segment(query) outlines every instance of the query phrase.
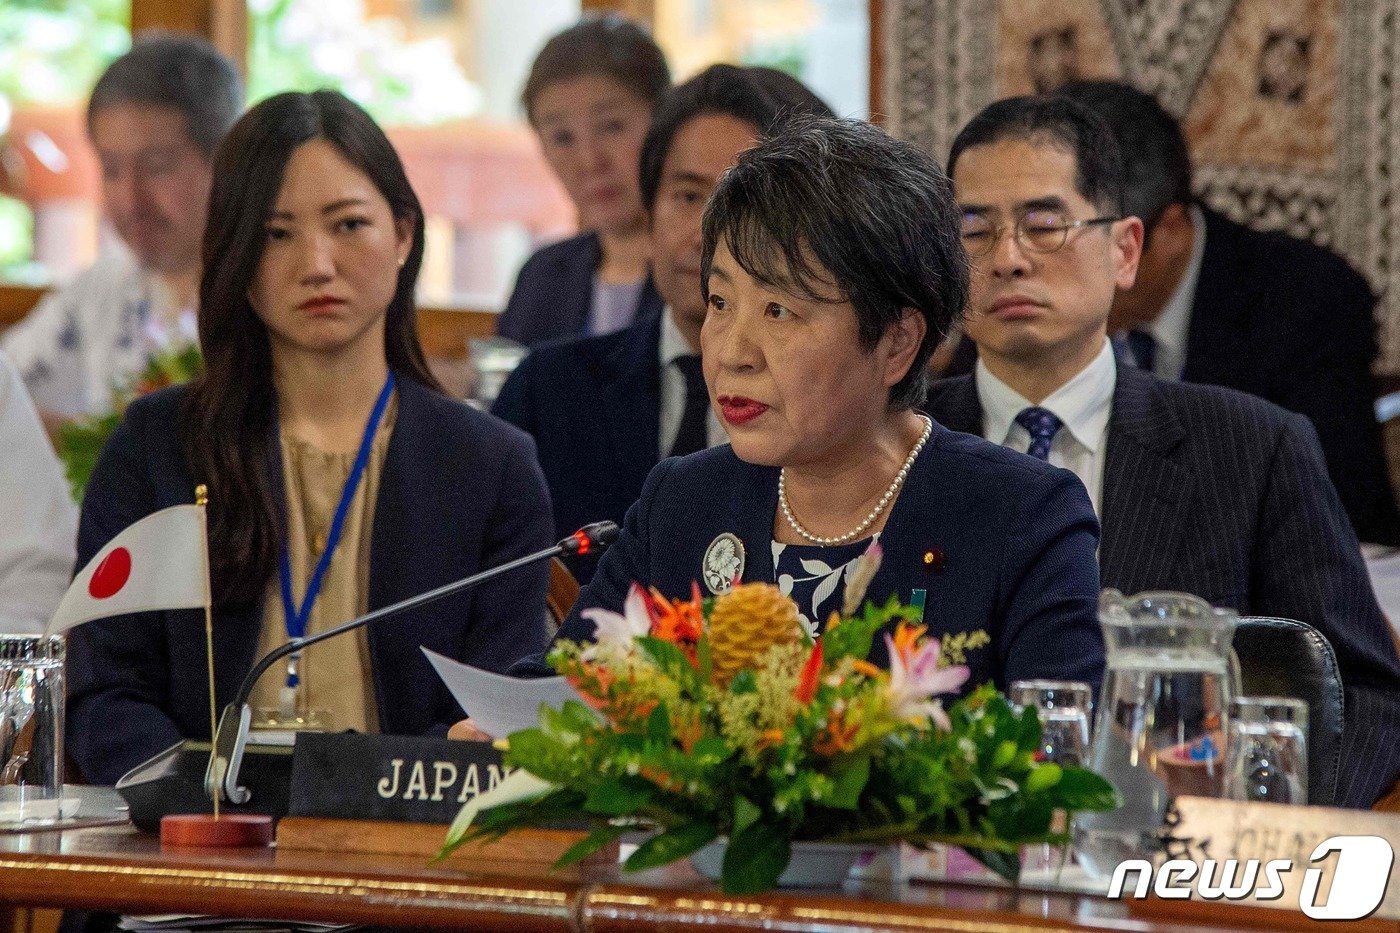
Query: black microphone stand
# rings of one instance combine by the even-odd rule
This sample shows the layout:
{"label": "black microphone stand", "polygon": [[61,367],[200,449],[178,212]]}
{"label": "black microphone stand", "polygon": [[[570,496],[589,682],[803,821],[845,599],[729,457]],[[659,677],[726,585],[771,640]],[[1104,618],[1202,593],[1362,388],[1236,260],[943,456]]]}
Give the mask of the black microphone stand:
{"label": "black microphone stand", "polygon": [[511,571],[562,555],[601,552],[619,536],[619,528],[615,523],[606,521],[588,525],[549,548],[522,557],[391,605],[383,607],[331,629],[290,641],[258,661],[246,676],[232,702],[225,707],[221,715],[204,781],[205,789],[211,799],[227,800],[239,806],[251,800],[251,791],[238,782],[250,728],[252,711],[247,701],[257,681],[277,661],[317,643],[374,622],[421,606],[492,580]]}

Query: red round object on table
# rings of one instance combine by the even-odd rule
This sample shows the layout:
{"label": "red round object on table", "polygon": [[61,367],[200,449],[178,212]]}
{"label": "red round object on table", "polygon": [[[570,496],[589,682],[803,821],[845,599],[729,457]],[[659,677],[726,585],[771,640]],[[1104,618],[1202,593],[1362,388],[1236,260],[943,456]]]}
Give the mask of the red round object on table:
{"label": "red round object on table", "polygon": [[270,845],[273,840],[273,820],[271,816],[256,814],[224,814],[217,819],[211,814],[173,814],[162,817],[160,834],[162,847],[198,847],[202,848],[259,847]]}

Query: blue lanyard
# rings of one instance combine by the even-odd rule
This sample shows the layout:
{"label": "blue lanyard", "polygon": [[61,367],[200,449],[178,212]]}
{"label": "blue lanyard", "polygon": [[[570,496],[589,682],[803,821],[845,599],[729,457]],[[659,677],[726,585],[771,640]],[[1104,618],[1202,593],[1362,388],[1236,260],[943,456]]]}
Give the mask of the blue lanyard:
{"label": "blue lanyard", "polygon": [[[375,436],[395,387],[395,374],[390,371],[368,421],[351,471],[345,482],[328,534],[325,548],[320,556],[307,587],[301,607],[297,608],[292,592],[291,571],[288,549],[284,544],[280,560],[280,580],[285,622],[289,638],[295,640],[304,636],[311,611],[318,596],[326,573],[341,536],[345,519],[368,464]],[[289,665],[287,687],[298,686],[299,677],[294,663]]]}

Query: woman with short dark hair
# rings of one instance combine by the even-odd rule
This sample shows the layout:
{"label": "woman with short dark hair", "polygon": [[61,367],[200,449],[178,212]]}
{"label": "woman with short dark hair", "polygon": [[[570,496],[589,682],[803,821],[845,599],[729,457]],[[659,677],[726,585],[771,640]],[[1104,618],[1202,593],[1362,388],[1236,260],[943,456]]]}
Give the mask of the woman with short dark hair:
{"label": "woman with short dark hair", "polygon": [[[336,91],[279,94],[254,107],[234,126],[216,154],[200,292],[199,330],[206,371],[189,386],[164,390],[135,401],[99,459],[83,503],[77,555],[81,566],[125,527],[161,508],[192,501],[196,484],[207,484],[218,704],[226,704],[257,657],[285,642],[547,546],[552,537],[548,497],[528,437],[499,420],[445,397],[426,368],[415,328],[414,289],[423,252],[423,213],[391,143],[363,110]],[[498,671],[543,644],[546,571],[542,566],[310,649],[286,669],[265,676],[252,697],[261,717],[287,723],[319,716],[321,728],[412,734],[445,731],[459,713],[429,667],[420,646]],[[197,610],[133,614],[90,623],[70,635],[69,748],[87,779],[104,784],[182,738],[206,738],[210,727],[203,623]]]}
{"label": "woman with short dark hair", "polygon": [[[560,636],[586,640],[593,631],[580,613],[591,607],[619,608],[632,580],[684,597],[695,579],[712,592],[726,591],[736,579],[774,583],[793,598],[814,636],[842,601],[850,565],[876,541],[884,560],[867,593],[879,605],[892,595],[923,609],[932,636],[948,639],[972,670],[971,684],[1039,677],[1099,682],[1104,651],[1096,619],[1098,526],[1084,488],[1073,474],[939,425],[917,410],[925,394],[929,353],[963,311],[969,284],[958,215],[947,178],[929,155],[860,121],[816,120],[786,129],[743,154],[709,200],[704,223],[702,272],[708,310],[701,334],[703,367],[711,399],[726,424],[731,445],[664,461],[652,472],[617,544],[604,557]],[[877,638],[871,660],[885,663],[883,640]]]}
{"label": "woman with short dark hair", "polygon": [[638,155],[655,107],[670,87],[670,73],[661,50],[642,27],[614,13],[588,17],[551,39],[536,57],[522,95],[527,115],[539,138],[544,155],[578,210],[581,234],[537,251],[521,269],[513,294],[498,321],[497,333],[528,345],[570,336],[602,334],[622,329],[638,317],[660,309],[662,303],[649,278],[649,236],[638,184]]}

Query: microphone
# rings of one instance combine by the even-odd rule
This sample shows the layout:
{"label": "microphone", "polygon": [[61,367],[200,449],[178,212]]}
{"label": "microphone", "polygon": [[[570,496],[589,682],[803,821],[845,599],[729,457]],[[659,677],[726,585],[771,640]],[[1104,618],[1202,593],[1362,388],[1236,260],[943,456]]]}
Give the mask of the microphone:
{"label": "microphone", "polygon": [[618,538],[620,530],[616,522],[604,521],[587,525],[550,547],[371,612],[331,629],[289,641],[257,662],[246,676],[233,700],[223,710],[213,742],[213,750],[204,779],[205,789],[209,796],[241,805],[249,801],[252,792],[238,782],[253,713],[247,702],[259,678],[277,661],[317,643],[488,582],[511,571],[559,556],[600,553]]}

